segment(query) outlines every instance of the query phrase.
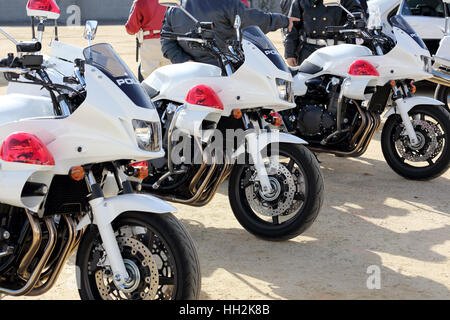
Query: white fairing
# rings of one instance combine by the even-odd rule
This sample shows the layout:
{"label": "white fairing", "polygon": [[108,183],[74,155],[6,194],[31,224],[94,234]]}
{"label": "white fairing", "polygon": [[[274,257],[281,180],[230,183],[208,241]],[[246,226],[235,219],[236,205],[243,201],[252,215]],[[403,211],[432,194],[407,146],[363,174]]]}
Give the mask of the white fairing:
{"label": "white fairing", "polygon": [[445,36],[441,41],[438,49],[435,56],[434,57],[433,56],[435,63],[433,67],[438,69],[438,68],[442,66],[448,68],[450,67],[450,36]]}
{"label": "white fairing", "polygon": [[[39,118],[49,111],[48,99],[40,97],[24,97],[23,102],[18,101],[17,95],[8,95],[0,97],[0,105],[7,109],[9,101],[17,100],[12,106],[11,112],[16,112],[20,115],[11,115],[13,122],[4,123],[0,125],[0,142],[14,132],[26,132],[36,135],[47,147],[55,159],[55,166],[44,166],[7,162],[0,160],[0,202],[37,211],[43,197],[21,198],[21,191],[26,182],[35,179],[40,183],[49,184],[54,175],[67,175],[71,167],[93,163],[109,162],[119,159],[127,159],[139,161],[163,157],[164,151],[147,152],[138,147],[132,123],[133,119],[159,123],[160,119],[156,110],[138,107],[107,77],[99,70],[91,66],[86,66],[85,76],[87,85],[87,98],[77,110],[66,118],[49,117]],[[30,109],[27,119],[21,119],[20,111],[21,102],[23,107]],[[29,119],[32,108],[36,108],[37,118]],[[5,109],[5,118],[7,113]]]}
{"label": "white fairing", "polygon": [[404,0],[369,0],[367,3],[369,8],[368,11],[371,12],[371,7],[375,8],[379,7],[381,12],[383,32],[392,37],[394,37],[393,29],[388,19],[391,14],[400,14],[409,23],[422,39],[441,39],[444,34],[445,20],[444,18],[436,17],[401,14],[403,10],[401,10],[404,4]]}
{"label": "white fairing", "polygon": [[[323,68],[321,71],[313,75],[302,73],[298,74],[295,78],[294,93],[297,97],[306,93],[306,87],[300,84],[308,79],[327,74],[343,78],[349,78],[344,89],[344,96],[354,99],[365,100],[369,97],[364,94],[366,86],[382,86],[391,80],[412,79],[416,81],[424,80],[430,78],[432,75],[424,70],[424,65],[421,56],[430,57],[429,51],[420,47],[418,43],[401,29],[394,27],[393,31],[396,39],[397,44],[391,51],[386,54],[381,56],[375,55],[367,48],[362,46],[347,44],[321,48],[312,54],[306,61]],[[370,63],[377,69],[379,76],[354,76],[348,74],[349,68],[356,60],[364,60]]]}
{"label": "white fairing", "polygon": [[[295,104],[280,99],[276,84],[276,78],[292,81],[292,75],[279,69],[267,58],[268,57],[249,41],[243,39],[243,46],[246,59],[243,65],[232,75],[228,77],[222,75],[221,69],[214,66],[193,62],[189,62],[182,64],[166,66],[158,69],[147,78],[144,82],[158,91],[159,95],[153,98],[154,101],[166,99],[180,103],[184,103],[188,91],[195,86],[201,84],[210,86],[218,95],[224,106],[223,115],[229,115],[234,108],[245,109],[259,107],[265,107],[278,110],[293,108]],[[264,72],[261,72],[261,66],[264,66]]]}
{"label": "white fairing", "polygon": [[446,36],[442,38],[439,48],[436,54],[437,57],[441,57],[445,58],[450,59],[450,36]]}

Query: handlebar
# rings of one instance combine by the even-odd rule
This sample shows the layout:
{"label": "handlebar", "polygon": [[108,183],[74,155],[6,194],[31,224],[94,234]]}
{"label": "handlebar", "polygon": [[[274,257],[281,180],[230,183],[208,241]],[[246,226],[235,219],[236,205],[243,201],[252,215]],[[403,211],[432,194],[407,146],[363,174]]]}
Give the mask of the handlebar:
{"label": "handlebar", "polygon": [[5,67],[0,67],[0,72],[7,73],[15,73],[20,75],[23,74],[29,73],[32,70],[30,69],[15,68]]}
{"label": "handlebar", "polygon": [[160,35],[161,38],[169,39],[174,40],[178,40],[179,37],[186,37],[186,34],[173,33],[165,32],[161,32]]}
{"label": "handlebar", "polygon": [[191,33],[184,34],[164,32],[160,34],[161,39],[162,38],[180,41],[185,41],[194,42],[202,44],[206,44],[207,42],[208,41],[200,38],[193,37]]}

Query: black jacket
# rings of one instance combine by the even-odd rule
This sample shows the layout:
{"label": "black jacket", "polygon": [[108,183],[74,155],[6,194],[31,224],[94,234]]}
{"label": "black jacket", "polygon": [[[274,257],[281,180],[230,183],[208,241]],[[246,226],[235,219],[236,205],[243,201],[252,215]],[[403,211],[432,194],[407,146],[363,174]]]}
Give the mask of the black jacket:
{"label": "black jacket", "polygon": [[[265,33],[289,26],[289,19],[284,15],[272,13],[266,13],[257,9],[249,9],[239,0],[182,0],[182,6],[198,20],[202,22],[213,22],[215,32],[224,40],[236,39],[236,33],[233,27],[236,15],[239,14],[242,22],[242,29],[248,26],[257,25]],[[167,39],[161,39],[162,51],[165,57],[169,59],[173,63],[182,63],[189,60],[218,65],[216,58],[206,51],[190,48],[186,42]],[[178,8],[170,8],[166,13],[164,23],[162,28],[162,32],[186,33],[192,31],[194,26],[194,22]]]}
{"label": "black jacket", "polygon": [[[300,22],[294,24],[292,31],[287,34],[285,38],[285,58],[297,58],[299,46],[300,46],[302,41],[299,37],[315,38],[320,39],[331,38],[326,32],[326,26],[343,26],[347,21],[347,13],[340,7],[324,7],[322,0],[294,0],[290,10],[290,16],[300,18]],[[343,0],[342,5],[351,12],[364,12],[358,0]]]}

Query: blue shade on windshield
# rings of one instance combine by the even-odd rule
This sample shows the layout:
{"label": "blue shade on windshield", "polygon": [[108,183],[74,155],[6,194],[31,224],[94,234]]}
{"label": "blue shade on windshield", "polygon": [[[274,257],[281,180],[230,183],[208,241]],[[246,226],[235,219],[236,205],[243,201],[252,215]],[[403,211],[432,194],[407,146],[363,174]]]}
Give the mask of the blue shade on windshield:
{"label": "blue shade on windshield", "polygon": [[263,33],[259,27],[255,26],[251,26],[243,29],[242,31],[243,35],[243,38],[249,41],[253,44],[265,54],[275,65],[279,69],[285,72],[290,72],[289,69],[281,56],[278,51],[273,45],[267,36]]}
{"label": "blue shade on windshield", "polygon": [[117,54],[109,44],[96,44],[85,49],[84,49],[83,53],[87,64],[95,67],[102,71],[109,78],[138,106],[144,108],[153,109],[154,106],[150,99],[134,75],[122,59]]}
{"label": "blue shade on windshield", "polygon": [[428,50],[428,49],[423,41],[418,35],[415,31],[403,17],[399,15],[398,15],[391,17],[390,21],[392,25],[393,26],[398,28],[402,30],[412,37],[419,45],[422,49]]}

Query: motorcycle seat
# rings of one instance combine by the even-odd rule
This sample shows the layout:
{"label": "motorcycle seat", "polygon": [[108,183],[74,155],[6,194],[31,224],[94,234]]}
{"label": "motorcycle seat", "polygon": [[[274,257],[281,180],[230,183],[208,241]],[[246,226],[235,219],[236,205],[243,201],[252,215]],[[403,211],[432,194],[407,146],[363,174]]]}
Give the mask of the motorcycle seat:
{"label": "motorcycle seat", "polygon": [[322,71],[323,69],[323,68],[312,63],[306,60],[300,65],[299,69],[298,67],[298,72],[301,72],[307,74],[313,75],[318,73]]}

